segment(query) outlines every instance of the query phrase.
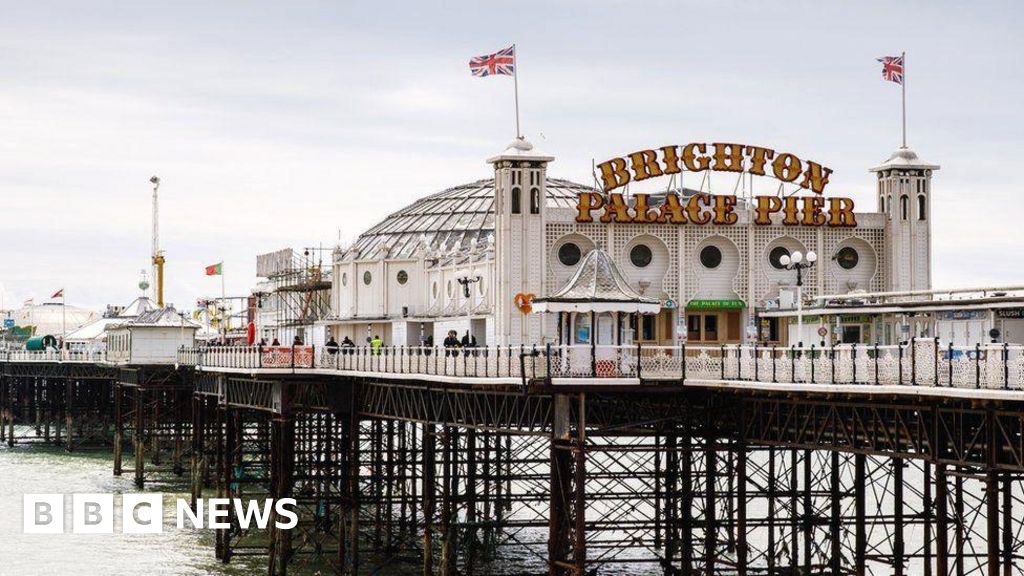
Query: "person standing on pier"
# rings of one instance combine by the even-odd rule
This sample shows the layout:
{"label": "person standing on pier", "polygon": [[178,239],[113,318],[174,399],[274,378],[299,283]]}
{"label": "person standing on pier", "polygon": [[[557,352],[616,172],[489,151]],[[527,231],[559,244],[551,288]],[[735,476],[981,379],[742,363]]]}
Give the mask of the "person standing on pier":
{"label": "person standing on pier", "polygon": [[458,350],[460,343],[455,330],[449,330],[443,344],[446,351],[446,356],[458,356]]}

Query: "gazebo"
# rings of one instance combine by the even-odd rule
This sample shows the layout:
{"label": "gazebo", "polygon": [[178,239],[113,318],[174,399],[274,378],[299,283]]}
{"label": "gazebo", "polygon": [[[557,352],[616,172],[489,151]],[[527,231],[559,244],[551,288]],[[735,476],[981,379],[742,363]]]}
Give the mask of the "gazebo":
{"label": "gazebo", "polygon": [[[616,350],[614,346],[623,345],[624,318],[628,314],[634,317],[633,326],[637,325],[635,316],[639,314],[657,314],[661,307],[659,300],[642,296],[629,285],[609,255],[603,249],[594,249],[586,255],[575,273],[560,290],[550,296],[533,299],[533,313],[557,313],[558,345],[590,345],[591,363],[596,365],[600,360],[614,358]],[[608,348],[599,351],[599,346]]]}

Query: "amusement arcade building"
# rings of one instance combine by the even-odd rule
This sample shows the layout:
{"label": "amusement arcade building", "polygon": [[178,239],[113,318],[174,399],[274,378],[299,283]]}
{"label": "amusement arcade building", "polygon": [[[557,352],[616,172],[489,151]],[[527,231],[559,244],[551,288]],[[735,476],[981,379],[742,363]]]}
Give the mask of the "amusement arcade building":
{"label": "amusement arcade building", "polygon": [[[920,160],[912,150],[903,147],[870,171],[877,177],[877,212],[855,212],[852,200],[826,195],[830,169],[788,153],[742,144],[698,143],[641,151],[598,165],[600,189],[547,176],[552,159],[519,138],[490,160],[495,177],[452,188],[420,199],[367,230],[350,246],[334,253],[329,332],[339,341],[346,335],[359,344],[377,334],[389,345],[441,344],[447,333],[472,334],[479,346],[556,343],[597,345],[640,342],[647,344],[771,342],[887,342],[899,338],[894,326],[870,317],[845,319],[841,326],[806,322],[803,335],[796,334],[796,323],[761,316],[762,312],[795,306],[797,273],[784,264],[795,252],[817,254],[816,265],[801,271],[803,297],[930,289],[930,212],[931,176],[939,167]],[[648,194],[630,191],[642,181],[661,177],[662,190]],[[771,179],[770,194],[754,195],[754,179]],[[729,182],[730,194],[711,190],[712,177]],[[682,186],[684,179],[701,183],[696,189]]]}

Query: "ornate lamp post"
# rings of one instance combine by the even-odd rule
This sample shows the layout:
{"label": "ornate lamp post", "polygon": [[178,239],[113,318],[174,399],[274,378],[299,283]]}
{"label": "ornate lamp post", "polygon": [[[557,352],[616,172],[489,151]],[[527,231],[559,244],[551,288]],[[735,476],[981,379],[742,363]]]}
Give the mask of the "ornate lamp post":
{"label": "ornate lamp post", "polygon": [[789,270],[796,270],[797,274],[797,292],[796,296],[797,302],[798,332],[799,348],[803,346],[802,338],[803,334],[802,300],[802,273],[804,269],[808,269],[814,266],[817,260],[817,254],[813,251],[808,251],[805,258],[803,254],[799,251],[795,251],[790,255],[783,255],[779,260],[784,267]]}

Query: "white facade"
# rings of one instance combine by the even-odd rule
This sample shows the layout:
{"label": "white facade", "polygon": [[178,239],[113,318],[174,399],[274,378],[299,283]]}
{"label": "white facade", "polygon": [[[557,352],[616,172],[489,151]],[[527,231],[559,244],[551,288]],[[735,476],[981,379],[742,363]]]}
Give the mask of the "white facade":
{"label": "white facade", "polygon": [[870,170],[878,176],[878,211],[886,216],[887,282],[885,288],[890,291],[926,290],[931,288],[931,175],[941,167],[921,161],[911,149],[900,148],[884,163]]}
{"label": "white facade", "polygon": [[[336,251],[333,264],[330,329],[335,338],[349,337],[358,345],[379,334],[387,345],[416,345],[430,339],[438,346],[450,330],[474,335],[479,344],[519,345],[558,341],[556,318],[523,312],[522,301],[555,293],[570,278],[584,255],[598,246],[606,251],[635,291],[662,303],[661,313],[636,320],[625,339],[652,344],[747,342],[755,339],[785,342],[787,329],[759,318],[759,312],[791,302],[797,273],[779,265],[779,254],[814,251],[820,256],[817,265],[803,272],[803,296],[930,288],[930,175],[939,167],[921,162],[914,153],[903,148],[873,171],[879,176],[879,212],[856,212],[856,227],[784,225],[781,213],[772,215],[770,225],[754,224],[754,208],[741,198],[734,211],[739,220],[731,225],[657,224],[578,222],[577,195],[596,191],[591,187],[547,177],[547,166],[554,158],[539,153],[523,140],[518,140],[490,160],[495,179],[453,188],[418,201],[371,228],[351,247]],[[696,191],[677,190],[682,199]]]}
{"label": "white facade", "polygon": [[107,344],[107,358],[110,362],[137,365],[167,365],[176,363],[178,350],[182,347],[192,347],[195,343],[195,335],[200,326],[183,317],[171,308],[163,308],[144,313],[136,318],[108,329]]}

